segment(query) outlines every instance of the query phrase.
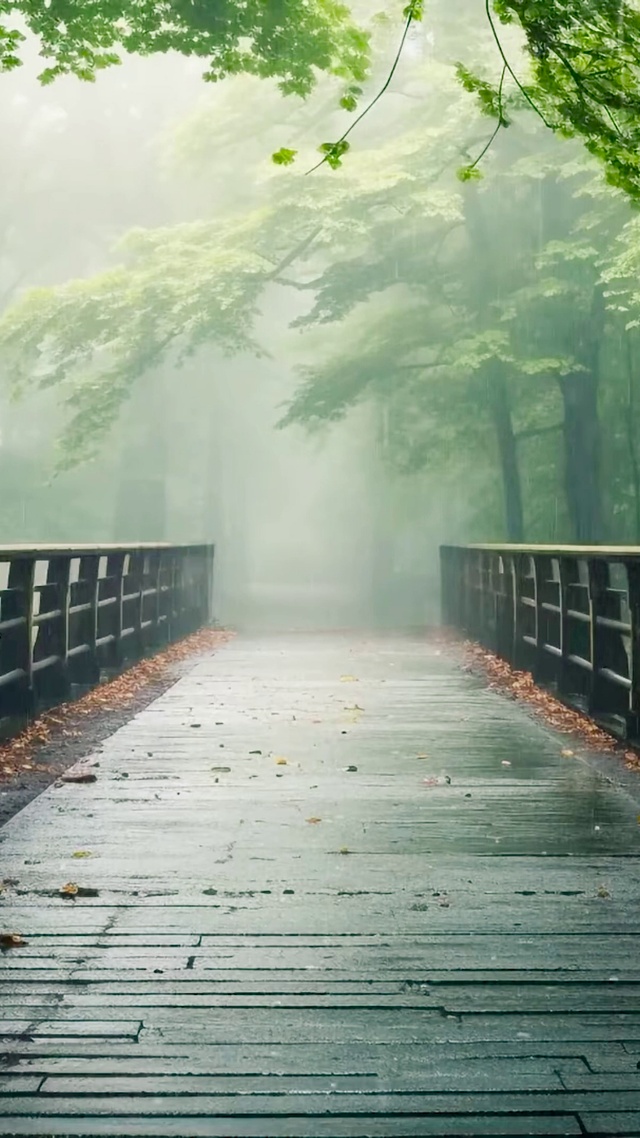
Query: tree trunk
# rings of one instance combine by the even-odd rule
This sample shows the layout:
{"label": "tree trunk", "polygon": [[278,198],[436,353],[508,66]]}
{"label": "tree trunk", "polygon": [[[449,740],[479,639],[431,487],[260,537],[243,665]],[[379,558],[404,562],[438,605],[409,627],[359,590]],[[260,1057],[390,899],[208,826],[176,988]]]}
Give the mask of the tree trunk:
{"label": "tree trunk", "polygon": [[599,544],[605,541],[606,533],[601,484],[601,429],[598,406],[600,347],[605,325],[604,299],[601,291],[596,285],[593,292],[590,314],[582,320],[575,333],[578,344],[577,355],[583,370],[560,378],[559,385],[563,401],[564,415],[563,427],[565,486],[568,508],[577,544]]}
{"label": "tree trunk", "polygon": [[113,539],[118,543],[161,542],[167,539],[167,498],[168,430],[165,400],[165,375],[157,372],[135,392],[128,406],[127,420],[123,426],[124,437],[121,444],[120,468],[116,492]]}
{"label": "tree trunk", "polygon": [[565,491],[575,539],[578,544],[600,544],[606,539],[601,487],[601,435],[598,411],[598,378],[595,372],[581,372],[560,378],[560,386],[564,409],[563,427]]}
{"label": "tree trunk", "polygon": [[[510,542],[519,543],[524,542],[524,517],[520,465],[516,438],[514,433],[510,400],[505,365],[495,358],[486,373],[490,416],[495,430],[503,488],[506,533]],[[465,213],[469,240],[478,253],[473,262],[477,267],[478,276],[475,282],[475,295],[478,299],[479,309],[487,324],[491,318],[491,304],[499,297],[501,283],[496,268],[495,249],[488,231],[481,200],[476,187],[471,186],[467,188],[465,200]]]}
{"label": "tree trunk", "polygon": [[635,373],[631,333],[627,332],[625,340],[627,371],[627,403],[626,428],[634,506],[634,539],[636,543],[640,541],[640,463],[637,450],[635,429],[636,411]]}
{"label": "tree trunk", "polygon": [[521,479],[516,437],[514,432],[510,402],[506,382],[497,368],[488,379],[490,395],[491,413],[497,441],[503,488],[506,533],[509,541],[515,543],[524,543],[524,520]]}

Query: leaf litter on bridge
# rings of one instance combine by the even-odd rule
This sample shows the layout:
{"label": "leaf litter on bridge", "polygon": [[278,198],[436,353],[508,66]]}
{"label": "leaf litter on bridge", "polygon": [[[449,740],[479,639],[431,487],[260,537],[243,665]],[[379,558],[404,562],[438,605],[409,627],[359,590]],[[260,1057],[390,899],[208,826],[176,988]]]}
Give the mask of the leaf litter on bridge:
{"label": "leaf litter on bridge", "polygon": [[114,678],[104,682],[75,701],[69,701],[39,715],[14,735],[0,744],[0,826],[48,785],[68,771],[94,747],[174,683],[179,674],[179,666],[219,647],[229,639],[230,633],[214,629],[203,629],[171,645],[154,655],[135,664]]}
{"label": "leaf litter on bridge", "polygon": [[[566,705],[535,683],[531,673],[516,670],[498,656],[474,642],[460,639],[455,633],[439,635],[445,645],[462,650],[463,668],[470,672],[483,675],[488,681],[488,688],[527,704],[535,714],[560,733],[575,736],[577,746],[581,745],[619,756],[629,771],[640,771],[640,755],[593,722],[583,713]],[[571,758],[575,756],[575,750],[565,746],[561,751],[562,757]]]}

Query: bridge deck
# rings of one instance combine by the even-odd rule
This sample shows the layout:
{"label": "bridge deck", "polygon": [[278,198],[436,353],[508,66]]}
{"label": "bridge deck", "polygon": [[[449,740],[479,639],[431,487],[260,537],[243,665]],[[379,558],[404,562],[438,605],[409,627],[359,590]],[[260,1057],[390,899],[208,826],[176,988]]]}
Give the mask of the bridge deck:
{"label": "bridge deck", "polygon": [[[640,1134],[640,831],[637,802],[579,758],[561,753],[568,745],[422,642],[317,636],[236,641],[193,671],[102,746],[97,783],[52,788],[2,830],[0,849],[0,932],[20,931],[29,945],[5,952],[1,960],[0,1134],[240,1136],[297,1138],[485,1134]],[[68,881],[100,894],[63,901],[55,892]]]}

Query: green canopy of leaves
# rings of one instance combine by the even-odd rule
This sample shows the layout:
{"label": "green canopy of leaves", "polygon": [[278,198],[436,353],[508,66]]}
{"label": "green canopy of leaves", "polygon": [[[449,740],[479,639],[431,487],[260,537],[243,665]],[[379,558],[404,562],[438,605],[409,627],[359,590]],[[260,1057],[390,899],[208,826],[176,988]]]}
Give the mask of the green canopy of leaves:
{"label": "green canopy of leaves", "polygon": [[[516,0],[485,0],[486,14],[496,46],[496,61],[502,77],[498,82],[474,75],[472,69],[460,68],[460,78],[468,90],[475,90],[483,110],[500,121],[503,116],[503,101],[500,92],[505,73],[509,84],[552,130],[565,137],[579,138],[590,152],[604,164],[609,183],[622,189],[633,201],[640,201],[640,9],[634,0]],[[519,54],[503,43],[500,22],[523,32],[528,68],[520,66]]]}
{"label": "green canopy of leaves", "polygon": [[0,72],[19,67],[26,31],[37,38],[42,56],[49,61],[39,78],[46,83],[63,74],[73,74],[85,80],[94,80],[98,71],[119,62],[121,52],[148,55],[173,51],[207,60],[205,78],[213,82],[227,75],[245,73],[278,79],[284,93],[308,94],[314,85],[316,69],[350,81],[364,78],[368,61],[368,36],[353,23],[348,6],[334,0],[216,0],[23,0],[0,0]]}

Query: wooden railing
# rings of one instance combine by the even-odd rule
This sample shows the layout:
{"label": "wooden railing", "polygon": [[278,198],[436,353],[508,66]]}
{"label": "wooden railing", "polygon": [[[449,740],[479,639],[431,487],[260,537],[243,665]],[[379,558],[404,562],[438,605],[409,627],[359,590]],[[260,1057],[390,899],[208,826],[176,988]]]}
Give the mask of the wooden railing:
{"label": "wooden railing", "polygon": [[69,546],[0,547],[0,717],[30,715],[39,706],[65,700],[76,685],[89,686],[98,683],[103,672],[114,670],[211,622],[213,547],[208,545]]}
{"label": "wooden railing", "polygon": [[441,549],[443,623],[461,630],[520,669],[530,671],[536,681],[617,734],[636,742],[640,741],[640,548],[603,547],[446,546]]}

